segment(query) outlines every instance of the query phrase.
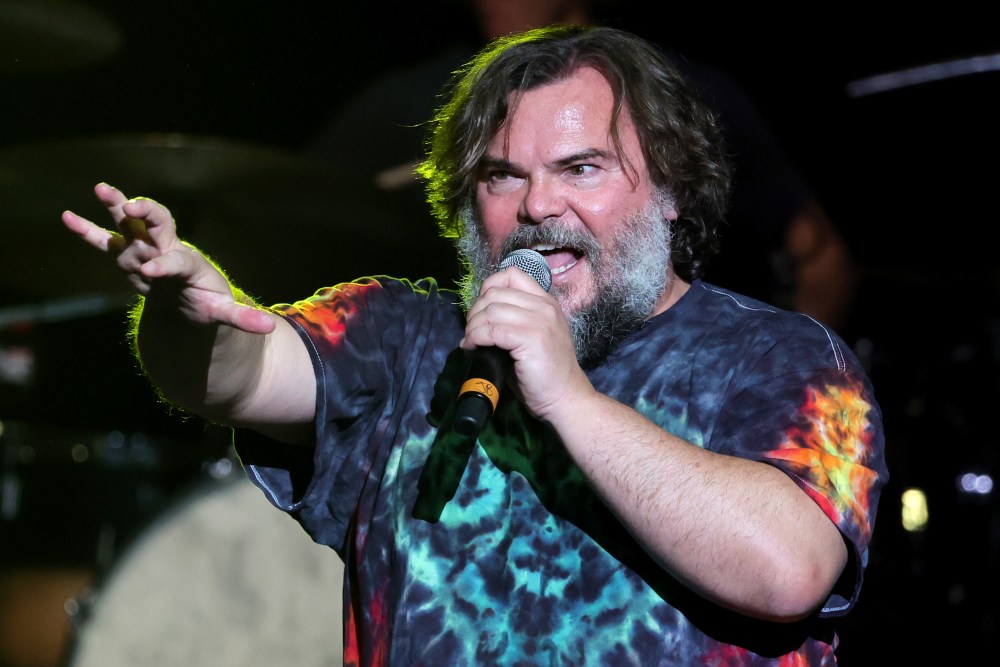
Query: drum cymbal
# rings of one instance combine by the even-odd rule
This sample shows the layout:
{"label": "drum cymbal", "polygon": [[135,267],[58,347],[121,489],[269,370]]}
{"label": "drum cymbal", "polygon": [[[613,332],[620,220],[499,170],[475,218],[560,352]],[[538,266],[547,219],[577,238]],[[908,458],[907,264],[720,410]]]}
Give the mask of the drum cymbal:
{"label": "drum cymbal", "polygon": [[439,238],[431,222],[406,220],[391,196],[341,170],[282,149],[222,138],[164,134],[145,134],[92,137],[15,146],[0,151],[0,231],[8,242],[0,246],[0,294],[16,301],[59,298],[88,293],[120,293],[125,281],[112,263],[62,227],[59,217],[67,208],[104,225],[110,220],[93,195],[93,185],[102,180],[119,188],[128,196],[148,196],[167,205],[177,221],[179,234],[216,259],[245,290],[266,302],[287,301],[306,296],[319,287],[366,274],[381,273],[419,277],[447,272],[446,278],[453,274],[453,246]]}
{"label": "drum cymbal", "polygon": [[121,48],[122,36],[118,25],[106,16],[87,4],[65,0],[4,0],[0,5],[0,75],[31,75],[45,73],[75,71],[94,65],[108,58]]}

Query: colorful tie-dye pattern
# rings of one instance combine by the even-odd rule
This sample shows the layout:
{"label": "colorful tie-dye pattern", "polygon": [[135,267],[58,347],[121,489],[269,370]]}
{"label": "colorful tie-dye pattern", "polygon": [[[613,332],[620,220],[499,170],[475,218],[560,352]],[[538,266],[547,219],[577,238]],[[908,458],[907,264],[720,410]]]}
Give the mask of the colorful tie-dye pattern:
{"label": "colorful tie-dye pattern", "polygon": [[787,463],[783,467],[790,472],[833,521],[845,532],[856,532],[858,541],[866,543],[871,539],[872,525],[868,522],[870,497],[868,491],[875,482],[876,472],[865,465],[872,451],[871,440],[875,434],[866,427],[870,406],[865,399],[860,386],[848,387],[827,386],[820,389],[810,387],[800,413],[807,420],[804,426],[797,425],[790,428],[778,449],[765,453],[764,458]]}
{"label": "colorful tie-dye pattern", "polygon": [[857,362],[839,339],[807,317],[786,313],[698,282],[679,303],[632,336],[602,365],[588,373],[595,386],[700,447],[768,462],[787,472],[815,499],[855,547],[856,580],[833,593],[823,612],[798,624],[768,624],[724,611],[689,592],[658,568],[594,495],[551,431],[527,415],[515,401],[502,398],[495,415],[476,442],[465,441],[449,429],[450,410],[466,366],[457,346],[464,320],[453,293],[439,292],[433,282],[409,283],[383,277],[325,290],[306,302],[276,307],[299,326],[312,351],[319,385],[317,449],[311,463],[281,459],[248,434],[238,433],[237,446],[251,476],[275,504],[291,512],[317,541],[331,546],[345,559],[345,657],[349,665],[643,665],[833,665],[837,639],[830,618],[847,610],[857,594],[880,491],[886,480],[880,412]]}

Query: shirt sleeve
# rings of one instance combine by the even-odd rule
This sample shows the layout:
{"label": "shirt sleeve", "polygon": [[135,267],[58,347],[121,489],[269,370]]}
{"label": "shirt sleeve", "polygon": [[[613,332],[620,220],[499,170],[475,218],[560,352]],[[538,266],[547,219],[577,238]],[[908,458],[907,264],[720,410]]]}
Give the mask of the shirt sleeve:
{"label": "shirt sleeve", "polygon": [[852,550],[853,560],[821,611],[823,615],[843,614],[853,605],[860,590],[880,494],[889,476],[885,462],[882,416],[869,381],[854,358],[838,339],[830,338],[827,345],[794,339],[776,342],[745,371],[743,380],[734,390],[720,418],[716,433],[727,453],[774,465],[791,477],[839,529]]}
{"label": "shirt sleeve", "polygon": [[310,351],[317,384],[315,449],[281,447],[259,435],[238,430],[233,441],[250,478],[276,506],[292,514],[315,540],[341,552],[370,472],[381,469],[403,430],[399,414],[406,404],[418,369],[434,369],[436,363],[422,363],[420,359],[429,337],[444,328],[436,325],[451,310],[425,305],[446,303],[433,297],[438,292],[432,280],[421,284],[382,278],[369,278],[321,290],[309,299],[273,307],[288,318]]}

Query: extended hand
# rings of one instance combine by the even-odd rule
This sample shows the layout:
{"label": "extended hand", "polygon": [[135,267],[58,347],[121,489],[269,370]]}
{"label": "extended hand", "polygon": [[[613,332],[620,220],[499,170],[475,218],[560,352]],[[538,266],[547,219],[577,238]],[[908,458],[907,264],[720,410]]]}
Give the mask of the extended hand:
{"label": "extended hand", "polygon": [[217,323],[228,324],[251,333],[268,333],[274,329],[274,321],[262,310],[237,302],[231,285],[222,271],[194,247],[178,238],[173,217],[167,208],[148,198],[127,199],[124,194],[112,186],[102,183],[95,187],[96,196],[107,207],[115,226],[115,230],[106,229],[70,211],[65,211],[62,216],[63,224],[92,246],[112,257],[124,273],[136,292],[147,299],[147,306],[176,308],[188,320],[201,324]]}

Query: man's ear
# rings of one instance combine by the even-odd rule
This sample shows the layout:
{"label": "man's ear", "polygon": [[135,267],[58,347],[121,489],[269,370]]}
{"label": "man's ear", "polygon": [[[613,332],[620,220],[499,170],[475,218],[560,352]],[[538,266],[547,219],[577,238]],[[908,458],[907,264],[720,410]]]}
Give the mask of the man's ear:
{"label": "man's ear", "polygon": [[666,221],[673,222],[679,217],[679,213],[675,196],[668,188],[663,187],[658,188],[654,196],[660,204],[661,214]]}

